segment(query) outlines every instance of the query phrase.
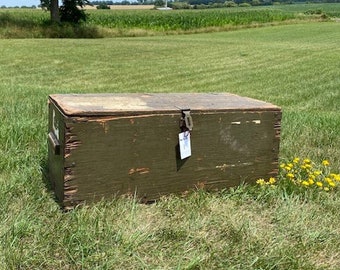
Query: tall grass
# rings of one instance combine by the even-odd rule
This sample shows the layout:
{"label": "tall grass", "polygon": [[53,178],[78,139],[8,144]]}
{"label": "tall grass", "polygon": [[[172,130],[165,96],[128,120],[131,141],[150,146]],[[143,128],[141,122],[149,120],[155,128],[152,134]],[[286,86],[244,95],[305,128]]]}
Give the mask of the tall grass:
{"label": "tall grass", "polygon": [[338,63],[340,33],[337,23],[325,22],[279,26],[209,34],[107,39],[26,39],[0,40],[0,217],[0,269],[250,269],[306,269],[337,269],[340,264],[339,189],[329,193],[319,192],[289,193],[281,189],[264,190],[245,186],[210,194],[203,191],[192,192],[185,199],[172,195],[161,199],[153,205],[138,205],[134,200],[119,198],[83,207],[67,213],[61,212],[42,176],[42,168],[46,166],[47,148],[47,96],[52,93],[147,92],[229,92],[272,102],[283,107],[282,138],[280,158],[307,157],[319,162],[326,158],[331,162],[332,171],[340,172],[340,101]]}
{"label": "tall grass", "polygon": [[102,36],[95,26],[87,25],[58,24],[51,23],[49,14],[46,11],[25,9],[4,10],[0,9],[0,38],[97,38]]}
{"label": "tall grass", "polygon": [[[57,38],[61,37],[68,38],[77,38],[81,37],[88,38],[126,36],[139,36],[181,33],[208,32],[257,26],[265,24],[273,23],[277,24],[297,20],[326,19],[329,17],[339,17],[340,9],[340,5],[336,4],[322,4],[318,5],[288,5],[264,7],[234,8],[226,8],[202,10],[175,10],[167,12],[163,12],[156,10],[91,10],[85,11],[88,15],[87,23],[76,27],[68,24],[58,25],[49,23],[49,13],[41,10],[17,9],[0,9],[0,38]],[[308,15],[307,11],[320,10],[321,14],[315,15]]]}

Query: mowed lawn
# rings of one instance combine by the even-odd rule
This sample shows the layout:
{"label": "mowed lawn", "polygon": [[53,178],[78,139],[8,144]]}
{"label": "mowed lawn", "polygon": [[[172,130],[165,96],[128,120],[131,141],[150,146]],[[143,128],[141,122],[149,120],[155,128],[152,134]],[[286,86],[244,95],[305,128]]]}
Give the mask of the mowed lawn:
{"label": "mowed lawn", "polygon": [[54,93],[169,92],[228,92],[272,102],[283,108],[282,137],[280,156],[282,160],[295,157],[309,158],[317,162],[329,159],[332,170],[338,173],[340,169],[340,39],[339,22],[324,22],[287,25],[205,34],[151,37],[102,39],[26,39],[0,40],[0,230],[0,269],[338,269],[340,263],[339,192],[324,193],[312,198],[278,193],[273,196],[263,194],[259,196],[247,187],[221,193],[209,194],[200,191],[183,199],[172,195],[152,205],[141,205],[127,199],[103,202],[66,213],[60,210],[42,177],[42,168],[46,167],[47,151],[47,96]]}

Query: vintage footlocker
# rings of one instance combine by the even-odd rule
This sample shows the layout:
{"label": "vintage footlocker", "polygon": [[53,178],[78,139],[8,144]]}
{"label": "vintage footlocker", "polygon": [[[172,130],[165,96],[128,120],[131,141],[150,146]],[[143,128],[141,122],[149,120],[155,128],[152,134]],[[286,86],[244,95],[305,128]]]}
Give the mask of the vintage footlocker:
{"label": "vintage footlocker", "polygon": [[49,177],[58,200],[66,208],[85,202],[89,202],[121,195],[132,195],[145,201],[151,201],[170,193],[182,193],[195,188],[204,188],[210,190],[221,189],[237,185],[243,182],[253,183],[259,178],[275,177],[278,172],[278,159],[280,135],[281,109],[274,105],[261,101],[226,93],[178,93],[176,94],[57,94],[49,96],[49,132],[48,136],[49,146]]}

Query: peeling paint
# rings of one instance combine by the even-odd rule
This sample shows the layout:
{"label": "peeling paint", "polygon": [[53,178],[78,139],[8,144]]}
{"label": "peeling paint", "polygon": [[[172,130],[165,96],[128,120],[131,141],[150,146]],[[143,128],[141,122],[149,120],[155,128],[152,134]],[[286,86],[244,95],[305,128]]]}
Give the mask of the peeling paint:
{"label": "peeling paint", "polygon": [[226,168],[230,167],[230,165],[224,164],[222,165],[218,165],[214,168],[220,169],[221,171],[225,171],[226,169]]}
{"label": "peeling paint", "polygon": [[235,164],[228,164],[216,165],[215,168],[217,169],[221,169],[219,170],[224,171],[228,168],[239,167],[250,166],[254,164],[253,162],[245,162],[241,163],[242,162]]}
{"label": "peeling paint", "polygon": [[140,174],[140,175],[149,173],[150,172],[150,168],[142,167],[144,168],[131,168],[128,173],[130,175],[132,175],[136,173]]}
{"label": "peeling paint", "polygon": [[100,125],[101,125],[104,130],[104,133],[107,134],[109,130],[109,124],[108,126],[107,121],[98,121]]}
{"label": "peeling paint", "polygon": [[77,138],[72,132],[72,128],[70,127],[65,127],[66,131],[65,132],[65,154],[64,152],[65,158],[68,158],[72,150],[73,150],[79,147],[80,144],[81,146],[81,143]]}
{"label": "peeling paint", "polygon": [[65,153],[64,155],[65,159],[69,158],[71,154],[71,151],[79,147],[80,144],[81,146],[81,142],[79,141],[69,141],[71,142],[67,142],[65,146]]}
{"label": "peeling paint", "polygon": [[65,183],[69,182],[75,179],[75,177],[69,174],[65,174],[64,180],[64,184]]}
{"label": "peeling paint", "polygon": [[281,131],[281,122],[279,121],[277,121],[274,126],[275,134],[275,138],[280,139]]}
{"label": "peeling paint", "polygon": [[207,184],[207,181],[198,181],[196,185],[194,186],[198,189],[199,189],[203,190]]}
{"label": "peeling paint", "polygon": [[72,187],[66,187],[65,190],[65,197],[70,196],[71,196],[77,193],[78,189],[76,187],[70,186]]}
{"label": "peeling paint", "polygon": [[226,127],[219,130],[221,131],[219,133],[221,142],[222,142],[226,145],[233,151],[246,154],[247,153],[249,152],[249,148],[248,145],[240,143],[239,138],[233,134],[231,125]]}
{"label": "peeling paint", "polygon": [[257,124],[261,124],[261,120],[252,120],[252,123]]}
{"label": "peeling paint", "polygon": [[83,122],[107,122],[111,121],[124,119],[128,119],[133,121],[133,123],[131,122],[129,123],[133,124],[135,120],[133,119],[143,118],[156,117],[163,116],[178,117],[178,113],[162,113],[160,116],[160,113],[155,112],[152,114],[136,114],[130,115],[124,116],[126,115],[112,116],[105,116],[87,117],[77,118],[77,121],[81,119],[83,119]]}
{"label": "peeling paint", "polygon": [[[63,185],[64,191],[64,198],[63,202],[65,206],[70,206],[72,205],[74,200],[74,195],[78,192],[78,188],[76,185],[72,184],[76,177],[72,168],[75,166],[75,163],[72,163],[72,166],[66,167],[64,169],[64,181]],[[76,149],[82,144],[80,140],[78,140],[76,135],[72,132],[72,128],[73,129],[71,125],[65,125],[65,145],[64,156],[65,160],[69,158],[74,150]]]}

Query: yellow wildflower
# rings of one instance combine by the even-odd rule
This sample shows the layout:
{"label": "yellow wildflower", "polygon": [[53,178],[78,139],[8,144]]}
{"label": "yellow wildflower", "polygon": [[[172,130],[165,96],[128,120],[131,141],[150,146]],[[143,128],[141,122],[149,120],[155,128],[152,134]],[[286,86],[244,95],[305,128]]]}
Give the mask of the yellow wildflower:
{"label": "yellow wildflower", "polygon": [[306,169],[310,169],[312,167],[311,164],[306,164],[304,165]]}
{"label": "yellow wildflower", "polygon": [[328,160],[323,160],[322,163],[322,165],[326,166],[330,166],[328,165],[330,164]]}
{"label": "yellow wildflower", "polygon": [[291,168],[295,167],[294,166],[292,163],[288,163],[287,166]]}
{"label": "yellow wildflower", "polygon": [[289,174],[288,172],[287,177],[292,179],[293,177],[294,179],[294,174],[290,173]]}
{"label": "yellow wildflower", "polygon": [[308,164],[311,162],[310,159],[306,158],[308,159],[304,159],[303,162],[303,163]]}
{"label": "yellow wildflower", "polygon": [[328,182],[329,186],[334,187],[337,185],[332,181],[330,181]]}
{"label": "yellow wildflower", "polygon": [[285,168],[286,164],[285,166],[285,163],[281,163],[280,166],[280,168]]}
{"label": "yellow wildflower", "polygon": [[262,178],[260,179],[259,179],[255,182],[260,185],[265,185],[266,183],[266,181]]}
{"label": "yellow wildflower", "polygon": [[316,177],[314,176],[316,175],[310,174],[309,177],[309,179],[315,180]]}
{"label": "yellow wildflower", "polygon": [[276,183],[276,179],[272,177],[269,178],[269,183],[272,185]]}
{"label": "yellow wildflower", "polygon": [[290,171],[292,168],[288,166],[287,167],[286,165],[285,170]]}
{"label": "yellow wildflower", "polygon": [[316,184],[317,186],[322,187],[323,185],[323,183],[319,181],[317,181]]}
{"label": "yellow wildflower", "polygon": [[293,161],[293,163],[298,163],[300,160],[300,158],[296,157],[295,157]]}
{"label": "yellow wildflower", "polygon": [[327,187],[324,187],[325,192],[326,191],[327,191],[331,190]]}
{"label": "yellow wildflower", "polygon": [[310,178],[309,178],[308,182],[311,186],[312,185],[314,184],[314,180]]}
{"label": "yellow wildflower", "polygon": [[336,174],[334,177],[335,182],[336,181],[339,181],[340,183],[340,174]]}
{"label": "yellow wildflower", "polygon": [[306,165],[301,165],[300,168],[302,169],[306,169],[307,168]]}
{"label": "yellow wildflower", "polygon": [[321,171],[317,170],[315,172],[314,170],[314,175],[317,176],[321,175],[323,173]]}
{"label": "yellow wildflower", "polygon": [[302,181],[302,185],[307,186],[309,186],[311,184],[307,181]]}

